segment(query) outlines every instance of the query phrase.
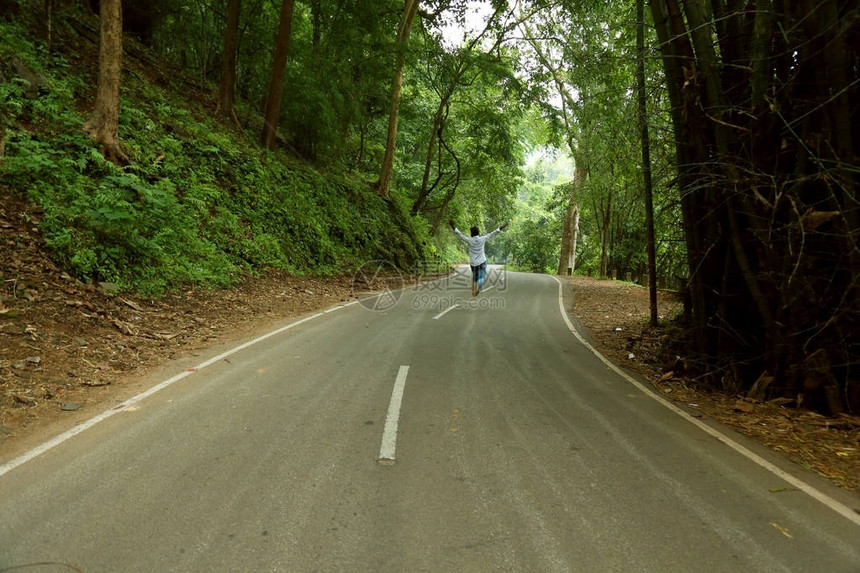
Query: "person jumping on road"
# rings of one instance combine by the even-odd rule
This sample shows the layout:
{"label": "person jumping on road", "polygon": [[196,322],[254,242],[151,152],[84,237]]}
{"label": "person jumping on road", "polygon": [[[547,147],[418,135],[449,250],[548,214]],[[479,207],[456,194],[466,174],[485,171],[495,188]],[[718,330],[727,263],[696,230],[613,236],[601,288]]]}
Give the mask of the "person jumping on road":
{"label": "person jumping on road", "polygon": [[469,256],[473,279],[472,290],[473,296],[477,296],[480,292],[485,280],[487,264],[484,248],[487,241],[506,228],[509,223],[505,223],[495,230],[485,235],[480,236],[478,227],[474,226],[470,228],[471,237],[465,236],[462,232],[458,230],[452,219],[449,224],[457,236],[468,244]]}

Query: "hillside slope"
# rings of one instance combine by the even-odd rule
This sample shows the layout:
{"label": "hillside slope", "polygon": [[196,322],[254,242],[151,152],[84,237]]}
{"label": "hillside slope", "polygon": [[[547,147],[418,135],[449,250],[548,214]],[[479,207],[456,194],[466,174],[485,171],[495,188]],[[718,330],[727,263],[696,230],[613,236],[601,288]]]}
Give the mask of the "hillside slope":
{"label": "hillside slope", "polygon": [[132,163],[122,168],[107,162],[82,130],[94,98],[98,51],[97,23],[84,13],[56,19],[52,55],[45,54],[44,45],[26,22],[0,20],[0,161],[0,193],[33,205],[44,245],[59,268],[85,282],[111,281],[122,291],[158,294],[189,286],[226,287],[267,269],[279,269],[295,275],[337,275],[368,260],[383,259],[406,269],[423,258],[428,237],[426,223],[410,216],[404,202],[395,194],[390,199],[378,197],[372,186],[373,174],[341,174],[337,167],[309,163],[283,149],[271,153],[257,145],[260,121],[255,109],[242,113],[249,121],[242,129],[214,117],[216,86],[204,86],[163,64],[130,37],[126,39],[120,113],[120,140]]}

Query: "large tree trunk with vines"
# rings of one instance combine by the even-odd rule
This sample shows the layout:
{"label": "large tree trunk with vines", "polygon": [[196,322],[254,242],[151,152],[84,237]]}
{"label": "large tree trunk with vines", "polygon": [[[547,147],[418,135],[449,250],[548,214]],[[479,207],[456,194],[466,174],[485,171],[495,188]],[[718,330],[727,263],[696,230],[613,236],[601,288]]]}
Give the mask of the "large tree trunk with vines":
{"label": "large tree trunk with vines", "polygon": [[755,10],[744,10],[737,0],[649,1],[661,45],[676,134],[680,190],[688,242],[691,352],[714,385],[735,377],[740,389],[748,388],[764,373],[775,378],[768,391],[794,398],[825,413],[835,414],[844,408],[841,389],[860,377],[860,204],[858,200],[860,124],[856,102],[860,100],[860,70],[851,63],[860,60],[860,6],[847,0],[757,2]]}
{"label": "large tree trunk with vines", "polygon": [[84,130],[88,132],[102,151],[106,159],[118,165],[129,164],[129,159],[121,145],[118,134],[123,41],[122,28],[122,8],[120,0],[102,0],[100,6],[100,42],[98,87],[93,113],[84,125]]}

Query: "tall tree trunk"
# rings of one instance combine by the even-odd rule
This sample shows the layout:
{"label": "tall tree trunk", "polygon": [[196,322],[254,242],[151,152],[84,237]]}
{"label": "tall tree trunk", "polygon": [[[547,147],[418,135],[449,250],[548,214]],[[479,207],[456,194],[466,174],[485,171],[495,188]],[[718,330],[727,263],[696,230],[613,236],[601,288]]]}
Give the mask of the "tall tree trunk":
{"label": "tall tree trunk", "polygon": [[642,160],[642,169],[645,200],[647,259],[649,280],[650,325],[656,327],[658,323],[655,237],[654,222],[653,199],[653,190],[651,173],[650,144],[646,105],[647,96],[645,83],[644,0],[636,0],[637,24],[637,65],[636,72],[638,96],[638,117],[640,129]]}
{"label": "tall tree trunk", "polygon": [[576,212],[576,208],[574,200],[574,184],[572,181],[569,185],[571,190],[569,194],[567,207],[566,207],[562,230],[562,236],[557,274],[560,275],[570,275],[573,271],[571,264],[571,260],[573,236],[573,219]]}
{"label": "tall tree trunk", "polygon": [[572,275],[575,270],[576,260],[576,249],[578,238],[579,223],[580,215],[578,207],[575,202],[570,202],[568,207],[565,212],[565,215],[559,263],[557,274],[562,275]]}
{"label": "tall tree trunk", "polygon": [[691,323],[693,350],[700,355],[708,355],[708,340],[705,334],[708,322],[704,292],[707,286],[698,270],[700,258],[706,250],[707,243],[703,238],[704,232],[700,227],[701,209],[697,204],[695,193],[698,183],[695,137],[689,133],[694,126],[689,122],[688,105],[685,90],[695,78],[695,69],[692,48],[681,18],[677,0],[649,0],[662,58],[671,108],[671,115],[675,137],[676,163],[678,167],[677,185],[679,192],[687,253],[688,279],[685,287],[684,310]]}
{"label": "tall tree trunk", "polygon": [[[704,104],[704,113],[710,121],[709,129],[713,134],[717,155],[720,161],[718,166],[707,166],[712,178],[728,182],[709,185],[706,195],[716,208],[709,210],[708,216],[713,222],[707,225],[711,229],[727,222],[729,243],[721,248],[726,257],[733,258],[735,264],[728,274],[736,269],[745,285],[747,294],[759,316],[759,321],[764,329],[763,357],[766,364],[773,361],[774,342],[779,338],[779,329],[774,319],[770,299],[764,291],[759,279],[754,242],[750,240],[750,231],[758,227],[752,219],[754,209],[749,205],[744,192],[738,192],[735,183],[743,179],[735,165],[730,143],[732,135],[724,119],[729,117],[730,108],[722,83],[714,41],[704,8],[701,0],[685,0],[684,7],[695,49],[703,91],[706,96]],[[721,354],[732,354],[736,348],[736,336],[721,329],[719,334],[717,352]],[[713,276],[723,270],[723,260],[717,257],[710,257],[702,266],[703,271]],[[724,306],[725,311],[720,313],[720,319],[732,323],[737,309]],[[737,287],[729,286],[728,291],[719,292],[719,298],[726,298]],[[713,302],[713,307],[719,307],[723,300]]]}
{"label": "tall tree trunk", "polygon": [[769,84],[771,66],[770,62],[772,17],[772,0],[758,0],[758,9],[755,15],[753,50],[752,54],[751,103],[752,112],[755,113],[764,106],[766,90]]}
{"label": "tall tree trunk", "polygon": [[574,166],[574,173],[573,180],[570,184],[570,190],[565,215],[557,275],[571,275],[575,269],[576,245],[577,245],[580,215],[576,199],[579,191],[584,183],[587,176],[587,169],[577,160]]}
{"label": "tall tree trunk", "polygon": [[291,37],[291,28],[294,6],[294,0],[282,0],[279,27],[277,36],[275,40],[276,47],[270,86],[266,103],[266,109],[264,119],[264,124],[261,136],[261,144],[268,149],[274,149],[280,115],[280,109],[286,65]]}
{"label": "tall tree trunk", "polygon": [[396,54],[395,72],[393,80],[386,145],[380,176],[377,186],[378,194],[384,197],[390,197],[390,183],[393,172],[394,155],[396,146],[397,128],[399,116],[399,108],[402,91],[403,70],[405,63],[405,56],[407,44],[411,29],[419,4],[419,0],[406,0],[403,15],[399,27],[395,46]]}
{"label": "tall tree trunk", "polygon": [[129,164],[129,159],[119,142],[118,129],[122,64],[122,11],[121,0],[102,0],[100,4],[100,44],[98,85],[94,111],[84,125],[84,130],[88,132],[102,151],[106,159],[118,165]]}
{"label": "tall tree trunk", "polygon": [[224,50],[218,103],[216,112],[221,114],[225,117],[231,119],[238,125],[239,123],[234,111],[234,107],[236,87],[236,72],[241,0],[227,0],[227,16],[224,39]]}
{"label": "tall tree trunk", "polygon": [[609,276],[609,250],[611,239],[612,205],[613,193],[609,191],[605,200],[601,199],[599,214],[601,218],[601,251],[600,276]]}
{"label": "tall tree trunk", "polygon": [[54,6],[54,0],[45,0],[44,7],[46,26],[46,52],[50,55],[52,51],[53,20]]}
{"label": "tall tree trunk", "polygon": [[572,217],[571,242],[568,266],[569,264],[570,274],[571,274],[575,271],[576,265],[576,255],[579,232],[580,212],[578,206],[574,206],[574,211]]}
{"label": "tall tree trunk", "polygon": [[[853,65],[846,56],[847,48],[845,38],[840,35],[827,42],[825,49],[825,56],[829,66],[828,74],[829,90],[833,95],[833,124],[830,128],[834,151],[838,162],[835,171],[835,186],[840,189],[841,205],[847,228],[853,236],[852,241],[856,245],[860,244],[860,208],[858,208],[857,179],[857,156],[854,152],[855,145],[853,132],[857,133],[857,122],[856,99],[853,113],[849,90],[852,84],[851,69],[855,70],[854,86],[856,86],[856,59]],[[813,9],[818,32],[823,34],[840,28],[839,16],[837,2],[829,0]],[[856,21],[860,16],[860,11],[855,7],[853,17]],[[854,42],[857,47],[859,34],[854,34]],[[852,251],[856,261],[858,254],[858,248]]]}

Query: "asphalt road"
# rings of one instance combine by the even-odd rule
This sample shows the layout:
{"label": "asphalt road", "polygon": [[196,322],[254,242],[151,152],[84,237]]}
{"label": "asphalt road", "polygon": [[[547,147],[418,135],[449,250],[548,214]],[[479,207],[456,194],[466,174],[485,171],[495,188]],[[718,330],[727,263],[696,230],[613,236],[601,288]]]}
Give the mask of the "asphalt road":
{"label": "asphalt road", "polygon": [[488,289],[474,300],[463,275],[316,315],[230,354],[217,354],[163,383],[155,393],[129,401],[71,436],[0,466],[0,571],[53,572],[424,572],[860,572],[860,501],[709,421],[698,422],[718,433],[707,433],[602,362],[572,334],[559,308],[559,283],[553,277],[492,271]]}

